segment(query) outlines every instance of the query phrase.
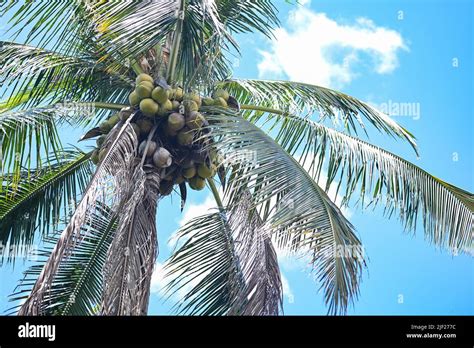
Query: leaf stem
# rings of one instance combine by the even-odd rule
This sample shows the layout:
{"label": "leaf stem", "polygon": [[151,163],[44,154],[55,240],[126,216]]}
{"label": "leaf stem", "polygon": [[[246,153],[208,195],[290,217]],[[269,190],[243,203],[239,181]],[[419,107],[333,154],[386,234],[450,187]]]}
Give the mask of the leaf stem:
{"label": "leaf stem", "polygon": [[243,110],[250,110],[266,112],[281,115],[286,116],[290,116],[290,113],[277,109],[260,106],[243,104],[244,105],[240,105],[240,108]]}
{"label": "leaf stem", "polygon": [[137,76],[145,71],[143,71],[143,70],[135,59],[134,59],[131,64],[131,67],[136,74]]}
{"label": "leaf stem", "polygon": [[221,212],[224,212],[225,209],[216,186],[215,185],[214,180],[213,182],[212,178],[208,178],[210,179],[207,179],[208,184],[211,190],[215,200]]}
{"label": "leaf stem", "polygon": [[178,53],[181,42],[181,38],[184,19],[184,6],[185,0],[180,0],[180,6],[178,14],[178,20],[175,31],[173,37],[173,41],[170,53],[170,57],[169,61],[167,77],[168,83],[172,85],[175,83],[176,65],[177,65]]}
{"label": "leaf stem", "polygon": [[[121,109],[129,106],[130,105],[120,104],[109,103],[99,102],[96,102],[92,103],[94,107],[102,109],[118,110],[122,110]],[[82,104],[87,104],[87,102],[86,102]],[[81,104],[80,102],[79,104]]]}

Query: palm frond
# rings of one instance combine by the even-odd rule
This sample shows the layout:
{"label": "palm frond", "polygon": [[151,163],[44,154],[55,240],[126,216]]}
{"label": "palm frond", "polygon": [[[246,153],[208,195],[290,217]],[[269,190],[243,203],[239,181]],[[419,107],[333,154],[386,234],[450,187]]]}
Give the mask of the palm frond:
{"label": "palm frond", "polygon": [[155,172],[146,173],[139,165],[129,178],[131,183],[127,201],[120,210],[117,229],[107,255],[104,272],[105,278],[105,287],[102,295],[101,310],[101,315],[146,315],[148,311],[150,284],[157,253],[156,210],[159,193],[160,176]]}
{"label": "palm frond", "polygon": [[94,7],[89,7],[88,11],[98,25],[102,25],[104,28],[101,33],[100,40],[108,43],[102,53],[102,60],[112,57],[114,58],[109,67],[113,68],[118,62],[133,59],[153,48],[163,44],[167,37],[175,27],[178,17],[179,2],[172,0],[164,0],[152,1],[149,0],[145,1],[106,2]]}
{"label": "palm frond", "polygon": [[214,1],[191,0],[188,4],[184,6],[181,39],[178,56],[178,75],[183,82],[186,88],[192,89],[201,85],[207,86],[215,81],[228,77],[230,74],[230,69],[225,54],[230,48],[238,49],[237,44],[230,35],[222,22],[218,12],[218,8]]}
{"label": "palm frond", "polygon": [[334,180],[339,180],[339,188],[343,183],[345,188],[341,190],[344,197],[344,203],[348,203],[355,191],[359,191],[362,204],[364,206],[364,198],[368,198],[371,205],[384,204],[388,216],[398,210],[399,217],[407,230],[415,230],[419,213],[423,218],[423,225],[426,238],[438,246],[447,247],[456,252],[468,249],[473,246],[472,232],[474,220],[474,195],[445,182],[435,177],[419,167],[404,159],[379,147],[332,129],[308,119],[292,115],[274,115],[274,121],[281,127],[276,139],[287,151],[294,155],[298,154],[302,162],[307,164],[313,177],[318,180],[320,176],[323,163],[327,161],[326,191]]}
{"label": "palm frond", "polygon": [[245,0],[241,1],[223,0],[221,1],[216,1],[219,15],[226,26],[234,32],[240,33],[244,33],[257,31],[269,37],[272,37],[274,28],[280,25],[277,15],[277,10],[274,4],[268,0]]}
{"label": "palm frond", "polygon": [[[378,130],[391,136],[404,139],[417,151],[416,144],[414,136],[387,115],[362,102],[355,98],[340,92],[326,88],[298,82],[238,79],[220,82],[220,86],[224,87],[243,104],[250,104],[277,109],[289,113],[307,113],[309,118],[315,112],[319,113],[321,122],[328,117],[337,126],[341,121],[347,131],[357,133],[358,127],[366,132],[366,127],[362,118],[364,118]],[[253,117],[261,117],[264,113],[253,113]]]}
{"label": "palm frond", "polygon": [[[63,109],[58,117],[58,106],[49,106],[16,111],[0,112],[0,139],[2,160],[1,163],[1,172],[15,174],[18,180],[20,171],[25,167],[30,170],[33,167],[40,168],[42,164],[41,161],[43,154],[53,153],[58,154],[62,148],[57,130],[57,122],[65,118]],[[36,155],[36,163],[32,162],[33,155]]]}
{"label": "palm frond", "polygon": [[82,32],[91,28],[90,18],[85,11],[85,8],[82,1],[57,1],[47,2],[39,4],[34,2],[24,1],[20,2],[16,1],[4,2],[0,4],[0,16],[4,18],[10,17],[8,21],[9,29],[8,31],[14,39],[24,35],[26,44],[34,42],[39,46],[45,47],[49,45],[56,49],[72,49],[77,42]]}
{"label": "palm frond", "polygon": [[229,223],[233,230],[234,238],[241,264],[242,273],[245,280],[245,286],[244,295],[246,299],[239,307],[234,307],[230,314],[252,315],[256,316],[279,315],[283,310],[283,291],[279,266],[276,252],[271,241],[270,237],[264,228],[264,223],[253,205],[251,193],[246,190],[241,196],[240,202],[231,211]]}
{"label": "palm frond", "polygon": [[124,124],[119,122],[109,134],[104,144],[108,151],[88,185],[69,223],[62,233],[48,260],[41,271],[29,296],[19,311],[19,315],[36,315],[41,314],[41,304],[48,293],[57,274],[58,268],[62,262],[67,262],[68,257],[87,235],[88,231],[81,228],[89,223],[97,207],[97,200],[106,205],[115,212],[130,189],[126,185],[129,174],[133,167],[134,159],[138,145],[138,139],[128,119]]}
{"label": "palm frond", "polygon": [[[103,269],[105,264],[107,253],[117,226],[116,219],[116,213],[100,202],[96,202],[97,208],[82,228],[86,235],[80,244],[76,246],[65,262],[60,263],[56,274],[49,290],[40,305],[39,311],[45,315],[97,315],[97,308],[100,304],[104,284]],[[10,297],[12,301],[18,301],[26,299],[45,264],[44,259],[28,269],[17,289]],[[48,245],[53,245],[58,242],[57,238],[50,238]],[[47,258],[50,254],[52,248],[41,253]]]}
{"label": "palm frond", "polygon": [[45,103],[52,104],[61,101],[75,101],[79,100],[91,102],[95,101],[124,102],[133,86],[133,81],[128,75],[128,71],[123,69],[117,72],[107,68],[104,63],[98,63],[97,53],[85,53],[78,56],[70,56],[53,51],[5,41],[0,41],[0,61],[4,62],[0,67],[0,83],[7,88],[4,92],[9,94],[2,108],[11,108],[20,106],[27,107],[33,105],[37,106]]}
{"label": "palm frond", "polygon": [[74,206],[78,196],[86,186],[87,181],[91,174],[91,166],[88,160],[90,155],[82,152],[73,150],[64,152],[49,165],[31,172],[23,171],[20,176],[19,182],[15,183],[14,175],[7,175],[3,177],[0,193],[0,245],[8,246],[1,255],[3,261],[4,257],[10,262],[10,252],[14,255],[19,255],[22,251],[27,250],[37,235],[47,236],[51,228],[57,227],[61,216],[67,215]]}
{"label": "palm frond", "polygon": [[237,303],[241,303],[241,292],[244,287],[244,283],[234,245],[227,223],[225,215],[219,212],[215,212],[193,219],[176,233],[179,238],[188,238],[182,247],[174,253],[165,266],[166,273],[165,277],[169,279],[165,287],[166,293],[177,292],[186,292],[175,308],[178,313],[189,315],[226,315]]}
{"label": "palm frond", "polygon": [[248,192],[234,207],[221,208],[220,212],[204,215],[191,221],[177,233],[178,238],[187,239],[181,248],[175,252],[165,265],[166,277],[169,281],[165,287],[167,292],[185,292],[175,308],[181,314],[202,315],[278,315],[282,308],[282,285],[276,255],[269,237],[263,228],[263,224],[251,203],[251,196]]}
{"label": "palm frond", "polygon": [[213,134],[217,139],[215,146],[224,157],[224,162],[240,168],[238,174],[230,178],[228,187],[231,204],[238,201],[243,188],[251,191],[255,206],[272,203],[271,214],[266,214],[265,227],[282,247],[292,248],[302,253],[307,253],[312,257],[313,269],[322,284],[330,312],[344,312],[351,301],[357,296],[360,276],[364,263],[361,253],[361,245],[352,225],[343,215],[340,210],[297,161],[292,157],[270,137],[257,127],[243,118],[210,111],[206,116],[210,123]]}

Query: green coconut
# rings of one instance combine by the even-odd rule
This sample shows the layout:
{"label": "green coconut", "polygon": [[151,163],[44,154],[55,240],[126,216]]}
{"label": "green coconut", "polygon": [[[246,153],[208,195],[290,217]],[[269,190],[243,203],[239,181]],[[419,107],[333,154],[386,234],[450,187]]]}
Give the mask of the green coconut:
{"label": "green coconut", "polygon": [[185,127],[177,134],[177,138],[178,144],[183,145],[181,146],[191,145],[193,142],[194,136],[193,132],[191,132],[189,128]]}
{"label": "green coconut", "polygon": [[152,117],[157,114],[159,110],[159,106],[153,99],[149,98],[145,99],[140,102],[140,110],[147,116]]}
{"label": "green coconut", "polygon": [[169,99],[170,95],[169,90],[165,89],[161,87],[157,87],[153,89],[151,96],[154,100],[160,104],[163,104]]}
{"label": "green coconut", "polygon": [[157,148],[157,149],[153,155],[153,162],[157,168],[166,168],[172,165],[172,157],[170,153],[166,148],[160,147],[161,148]]}
{"label": "green coconut", "polygon": [[183,100],[187,101],[188,100],[193,101],[199,106],[197,107],[201,106],[202,100],[201,102],[201,98],[198,93],[191,92],[189,93],[184,94],[183,99]]}
{"label": "green coconut", "polygon": [[202,99],[202,104],[205,106],[213,106],[214,104],[214,99],[207,97],[206,97]]}
{"label": "green coconut", "polygon": [[198,112],[194,111],[195,112],[191,112],[186,118],[186,126],[191,129],[200,129],[203,125],[205,120],[203,116]]}
{"label": "green coconut", "polygon": [[146,81],[153,83],[154,82],[153,78],[149,75],[145,73],[141,73],[143,74],[139,74],[136,79],[136,83],[138,86],[141,82]]}
{"label": "green coconut", "polygon": [[214,99],[214,105],[216,106],[223,107],[227,107],[228,105],[225,99],[221,97],[219,97]]}
{"label": "green coconut", "polygon": [[193,167],[187,168],[182,171],[182,176],[187,179],[190,179],[194,177],[197,173],[196,167],[194,165]]}
{"label": "green coconut", "polygon": [[137,86],[135,90],[135,91],[140,99],[150,98],[153,90],[153,89],[154,88],[145,82],[143,82],[143,83]]}
{"label": "green coconut", "polygon": [[180,108],[180,104],[181,105],[179,101],[175,100],[173,100],[172,103],[172,110],[178,112],[179,112]]}
{"label": "green coconut", "polygon": [[227,102],[229,98],[230,95],[229,94],[226,90],[222,89],[219,89],[215,91],[212,96],[214,99],[221,98],[222,98]]}
{"label": "green coconut", "polygon": [[[152,141],[150,141],[147,150],[146,157],[152,157],[154,154],[157,148],[157,146],[156,142]],[[142,142],[139,147],[139,153],[142,157],[143,155],[148,142],[147,140],[146,140]]]}
{"label": "green coconut", "polygon": [[129,95],[129,99],[130,105],[135,106],[139,104],[140,100],[140,98],[137,92],[135,91],[134,91]]}
{"label": "green coconut", "polygon": [[182,88],[179,87],[174,90],[174,94],[173,99],[178,101],[182,101],[183,99],[183,92]]}
{"label": "green coconut", "polygon": [[185,126],[186,122],[185,118],[182,114],[178,113],[173,113],[169,115],[168,120],[168,128],[172,131],[178,131],[182,129]]}
{"label": "green coconut", "polygon": [[197,171],[198,175],[203,178],[209,178],[215,175],[215,168],[211,165],[210,167],[203,163],[198,166]]}
{"label": "green coconut", "polygon": [[95,149],[92,153],[90,158],[93,163],[93,164],[97,165],[99,162],[99,153],[98,149]]}
{"label": "green coconut", "polygon": [[195,101],[189,100],[184,100],[183,103],[183,105],[185,109],[186,113],[188,113],[188,114],[192,112],[200,110],[198,105]]}
{"label": "green coconut", "polygon": [[195,176],[189,180],[189,186],[193,189],[199,191],[205,188],[206,184],[206,183],[205,179],[204,179],[199,176]]}
{"label": "green coconut", "polygon": [[119,114],[116,114],[112,116],[108,119],[108,121],[112,126],[112,127],[116,125],[120,120]]}
{"label": "green coconut", "polygon": [[161,109],[165,111],[165,112],[169,112],[173,110],[173,105],[171,101],[170,100],[166,100],[165,102],[161,104]]}

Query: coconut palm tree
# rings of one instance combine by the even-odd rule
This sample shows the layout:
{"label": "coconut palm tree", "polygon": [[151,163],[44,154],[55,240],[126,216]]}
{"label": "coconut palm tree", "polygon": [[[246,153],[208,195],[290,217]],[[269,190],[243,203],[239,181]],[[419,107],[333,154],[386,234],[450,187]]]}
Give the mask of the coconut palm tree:
{"label": "coconut palm tree", "polygon": [[[23,301],[17,313],[27,315],[142,315],[147,314],[151,277],[158,252],[156,210],[161,199],[169,194],[179,196],[184,206],[189,189],[202,189],[205,176],[218,208],[194,219],[177,232],[181,242],[166,264],[168,294],[180,290],[187,293],[175,308],[178,313],[212,315],[277,315],[282,313],[282,286],[276,251],[277,247],[308,258],[313,273],[321,285],[330,314],[344,313],[357,297],[361,274],[365,266],[361,242],[352,224],[343,216],[340,207],[356,200],[362,208],[382,205],[388,215],[397,214],[406,230],[415,229],[420,214],[426,239],[436,245],[460,252],[471,249],[474,203],[473,195],[434,176],[406,160],[358,137],[359,132],[376,131],[406,141],[416,151],[415,136],[384,114],[353,97],[331,89],[297,82],[232,79],[229,57],[240,50],[232,35],[255,32],[271,37],[278,23],[276,7],[268,0],[247,1],[203,0],[118,2],[84,1],[1,3],[0,16],[8,16],[11,41],[0,42],[0,74],[4,101],[0,106],[0,126],[2,133],[2,190],[0,194],[0,238],[3,264],[13,262],[15,254],[29,251],[34,243],[45,242],[44,259],[27,271],[13,299]],[[100,150],[89,151],[62,146],[69,131],[86,128],[82,141],[100,136]],[[169,128],[172,102],[177,123],[184,113],[187,126],[192,113],[202,123],[176,143]],[[343,200],[338,207],[327,193],[333,183]],[[135,105],[141,100],[129,95],[140,87],[149,104]],[[149,93],[156,90],[167,96],[157,104]],[[208,175],[190,166],[210,166]],[[157,146],[167,150],[156,157]],[[189,167],[194,176],[182,177]],[[150,128],[142,127],[147,118]]]}

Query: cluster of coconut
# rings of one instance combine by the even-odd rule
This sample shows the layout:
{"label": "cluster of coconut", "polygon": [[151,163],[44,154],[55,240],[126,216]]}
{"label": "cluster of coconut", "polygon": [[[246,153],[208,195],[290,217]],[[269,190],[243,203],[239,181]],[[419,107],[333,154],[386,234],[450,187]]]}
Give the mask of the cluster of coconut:
{"label": "cluster of coconut", "polygon": [[214,92],[211,98],[202,98],[198,93],[184,93],[181,88],[171,88],[160,81],[154,81],[152,77],[146,74],[140,74],[136,80],[136,87],[129,97],[131,108],[124,109],[118,114],[111,117],[99,126],[102,135],[97,139],[97,147],[92,156],[92,161],[97,164],[103,159],[107,151],[103,146],[108,132],[120,121],[124,122],[133,115],[130,123],[137,135],[140,143],[138,154],[138,160],[145,159],[145,166],[159,169],[161,174],[160,191],[163,196],[171,193],[175,185],[182,185],[186,183],[194,190],[202,190],[206,184],[206,179],[214,177],[221,161],[212,145],[213,140],[207,127],[209,123],[200,111],[204,107],[228,107],[229,93],[221,89]]}

